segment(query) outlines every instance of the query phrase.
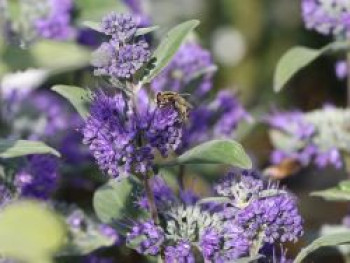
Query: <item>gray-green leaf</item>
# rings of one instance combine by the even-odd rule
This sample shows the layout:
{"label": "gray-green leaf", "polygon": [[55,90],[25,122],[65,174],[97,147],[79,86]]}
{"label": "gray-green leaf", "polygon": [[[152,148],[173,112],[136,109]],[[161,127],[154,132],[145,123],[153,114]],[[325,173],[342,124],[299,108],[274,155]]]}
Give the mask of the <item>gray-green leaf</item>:
{"label": "gray-green leaf", "polygon": [[139,28],[137,29],[135,34],[136,36],[140,36],[148,34],[155,31],[159,29],[159,26],[151,26],[153,27]]}
{"label": "gray-green leaf", "polygon": [[282,56],[277,65],[274,76],[274,91],[279,92],[291,78],[303,68],[308,65],[314,61],[319,57],[324,54],[328,52],[345,51],[349,49],[349,43],[345,42],[337,41],[339,42],[334,42],[320,49],[313,49],[305,47],[300,46],[294,47],[289,50]]}
{"label": "gray-green leaf", "polygon": [[295,263],[301,263],[309,254],[322,247],[330,246],[334,246],[348,244],[350,243],[350,231],[347,232],[334,234],[326,236],[323,236],[317,239],[310,244],[310,245],[303,249],[301,251],[296,258],[294,262]]}
{"label": "gray-green leaf", "polygon": [[100,24],[96,22],[90,21],[85,21],[81,24],[85,27],[89,28],[98,32],[101,32]]}
{"label": "gray-green leaf", "polygon": [[89,90],[78,87],[72,86],[61,85],[57,85],[53,87],[52,86],[52,90],[56,92],[68,100],[74,107],[83,118],[86,119],[89,115],[88,105],[90,104],[92,96]]}
{"label": "gray-green leaf", "polygon": [[164,39],[163,39],[154,53],[154,57],[156,60],[154,67],[149,74],[144,80],[145,83],[148,83],[162,71],[166,67],[178,50],[190,32],[196,28],[199,24],[199,20],[191,20],[186,22],[185,22],[178,25],[169,31]]}
{"label": "gray-green leaf", "polygon": [[173,161],[169,163],[164,164],[164,166],[169,166],[185,164],[225,164],[235,166],[240,168],[249,169],[252,167],[252,163],[249,157],[246,153],[241,145],[235,141],[231,140],[213,140],[199,145],[187,151],[178,157]]}
{"label": "gray-green leaf", "polygon": [[312,196],[321,197],[326,200],[331,201],[350,201],[350,190],[349,185],[350,181],[348,180],[346,181],[340,182],[338,186],[330,188],[325,190],[313,192],[310,195]]}
{"label": "gray-green leaf", "polygon": [[111,180],[106,184],[97,189],[94,195],[93,199],[93,203],[94,209],[97,215],[102,222],[107,223],[113,223],[116,221],[126,218],[130,213],[135,212],[135,205],[132,200],[132,193],[136,186],[136,183],[131,180],[129,177],[120,181]]}
{"label": "gray-green leaf", "polygon": [[36,154],[51,154],[60,157],[60,153],[56,150],[48,146],[44,143],[39,141],[19,140],[8,140],[0,139],[0,158],[12,158],[19,157],[27,155]]}
{"label": "gray-green leaf", "polygon": [[40,68],[49,70],[50,73],[54,74],[77,69],[87,66],[90,61],[90,51],[83,47],[75,43],[65,42],[41,41],[34,44],[27,49],[22,49],[18,47],[11,46],[7,46],[0,58],[6,67],[6,71],[19,70],[23,70],[29,68]]}

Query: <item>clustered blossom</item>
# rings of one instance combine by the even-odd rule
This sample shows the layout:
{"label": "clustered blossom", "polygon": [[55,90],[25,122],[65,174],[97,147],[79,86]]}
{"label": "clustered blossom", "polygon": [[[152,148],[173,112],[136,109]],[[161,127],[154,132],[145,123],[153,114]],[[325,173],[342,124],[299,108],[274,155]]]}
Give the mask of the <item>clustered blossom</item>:
{"label": "clustered blossom", "polygon": [[33,155],[28,157],[27,164],[15,175],[15,179],[14,183],[20,195],[26,197],[32,197],[42,199],[46,199],[50,197],[54,192],[57,188],[59,179],[57,158],[51,156],[45,155]]}
{"label": "clustered blossom", "polygon": [[135,74],[139,70],[149,62],[151,57],[151,52],[148,43],[142,39],[135,36],[136,31],[139,26],[139,22],[134,17],[127,14],[120,14],[112,13],[104,17],[100,26],[103,33],[110,38],[110,40],[102,43],[100,47],[93,54],[92,64],[95,68],[94,74],[99,76],[104,75],[116,78],[127,79],[131,79]]}
{"label": "clustered blossom", "polygon": [[[323,168],[329,165],[333,166],[338,169],[343,166],[341,151],[346,151],[350,141],[350,137],[345,127],[347,122],[350,118],[350,114],[347,110],[337,109],[330,106],[326,106],[321,110],[305,113],[297,111],[291,112],[276,112],[267,118],[266,122],[269,124],[273,131],[272,142],[276,148],[271,155],[272,162],[276,164],[281,162],[286,159],[292,159],[298,161],[302,166],[307,166],[313,163],[319,168]],[[286,145],[282,145],[274,141],[274,136],[276,136],[284,138]]]}
{"label": "clustered blossom", "polygon": [[302,0],[302,15],[307,29],[313,29],[322,34],[326,35],[343,36],[348,37],[350,32],[350,6],[348,1],[340,0]]}
{"label": "clustered blossom", "polygon": [[133,172],[137,174],[145,174],[152,169],[152,163],[154,156],[154,150],[159,150],[164,156],[171,150],[175,150],[181,135],[182,121],[177,113],[174,113],[174,109],[151,107],[144,109],[143,107],[139,110],[131,106],[129,101],[120,93],[113,96],[110,96],[101,91],[95,94],[91,105],[90,114],[82,130],[83,136],[83,142],[88,145],[100,168],[111,176],[115,178],[121,175],[127,175]]}
{"label": "clustered blossom", "polygon": [[164,241],[165,237],[164,233],[161,227],[157,226],[153,221],[149,220],[149,221],[140,222],[134,225],[131,230],[127,235],[126,240],[127,244],[131,244],[136,240],[142,239],[138,243],[135,249],[141,254],[150,255],[155,255],[159,254],[162,245]]}
{"label": "clustered blossom", "polygon": [[39,18],[34,21],[34,26],[38,35],[43,38],[49,39],[60,40],[66,40],[70,38],[74,35],[74,30],[71,24],[73,5],[73,0],[47,0],[47,10],[48,8],[47,14]]}
{"label": "clustered blossom", "polygon": [[[270,244],[282,243],[291,241],[295,242],[303,233],[303,221],[298,211],[295,197],[276,184],[262,181],[257,172],[241,170],[230,172],[215,189],[219,197],[225,198],[225,202],[213,203],[212,209],[206,209],[204,203],[188,204],[182,202],[172,193],[168,187],[166,191],[157,191],[158,200],[167,200],[163,202],[156,201],[161,224],[156,226],[153,221],[137,222],[127,236],[132,236],[131,241],[135,241],[138,253],[149,254],[149,247],[156,254],[163,250],[166,263],[179,262],[195,262],[196,248],[207,262],[232,262],[236,259],[257,253],[264,253],[263,248]],[[153,238],[143,232],[154,233]],[[166,188],[162,180],[162,189]],[[143,229],[150,228],[148,232]],[[142,234],[144,238],[138,239]],[[163,193],[163,198],[158,197]],[[168,205],[165,209],[164,202]]]}

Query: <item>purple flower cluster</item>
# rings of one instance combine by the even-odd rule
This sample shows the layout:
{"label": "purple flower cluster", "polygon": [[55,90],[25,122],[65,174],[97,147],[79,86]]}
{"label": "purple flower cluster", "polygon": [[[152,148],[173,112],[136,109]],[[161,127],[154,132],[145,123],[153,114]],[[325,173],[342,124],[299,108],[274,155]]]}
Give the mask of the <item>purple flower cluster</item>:
{"label": "purple flower cluster", "polygon": [[276,242],[286,242],[291,241],[296,242],[303,232],[302,219],[297,209],[295,200],[292,196],[285,194],[279,195],[262,199],[253,200],[246,208],[240,210],[236,215],[235,219],[238,225],[242,226],[251,235],[251,239],[257,239],[259,234],[263,233],[264,241],[272,244]]}
{"label": "purple flower cluster", "polygon": [[71,25],[71,15],[73,7],[73,0],[47,0],[48,9],[48,13],[43,17],[38,18],[34,22],[34,26],[38,35],[43,38],[49,39],[62,40],[66,40],[70,38],[74,35],[74,30]]}
{"label": "purple flower cluster", "polygon": [[[233,218],[235,224],[246,230],[245,233],[249,235],[250,240],[254,240],[262,233],[264,242],[273,243],[278,241],[282,242],[295,241],[303,234],[303,229],[302,225],[303,221],[298,211],[295,199],[292,195],[284,191],[279,193],[278,185],[263,182],[261,179],[257,179],[256,174],[252,174],[248,172],[244,171],[240,174],[234,173],[229,173],[228,177],[224,179],[224,182],[218,185],[216,189],[219,195],[231,198],[231,201],[225,205],[224,210],[230,207],[235,207]],[[276,191],[276,195],[266,196],[260,196],[265,190],[272,190]],[[229,221],[232,219],[226,217]]]}
{"label": "purple flower cluster", "polygon": [[150,61],[151,55],[148,43],[140,38],[136,38],[135,34],[139,24],[134,17],[124,14],[119,15],[115,13],[112,13],[103,18],[101,25],[101,29],[104,34],[110,37],[110,41],[102,43],[100,47],[93,54],[92,64],[95,68],[94,75],[104,75],[120,79],[131,79],[138,70],[139,70]]}
{"label": "purple flower cluster", "polygon": [[[322,145],[324,144],[331,145],[328,143],[324,142],[322,131],[326,128],[321,126],[319,128],[317,122],[311,122],[312,115],[307,115],[295,110],[294,112],[277,112],[269,116],[266,121],[274,131],[272,132],[277,132],[283,136],[289,141],[288,146],[282,147],[276,142],[276,147],[271,156],[272,163],[277,164],[288,158],[296,160],[305,167],[313,163],[318,167],[321,168],[331,165],[338,169],[340,169],[343,165],[342,157],[340,151],[334,143],[332,147]],[[329,115],[329,121],[332,121],[333,108],[328,108],[326,107],[322,110],[325,121]],[[332,132],[335,134],[339,132]],[[316,114],[320,114],[317,111]],[[334,128],[330,126],[329,128]]]}
{"label": "purple flower cluster", "polygon": [[167,246],[165,249],[165,257],[166,263],[195,263],[195,258],[190,243],[182,240],[178,242],[175,246]]}
{"label": "purple flower cluster", "polygon": [[152,81],[152,87],[156,92],[167,90],[171,90],[179,93],[190,92],[190,84],[194,81],[200,79],[196,87],[195,94],[197,96],[202,97],[208,93],[212,88],[213,72],[205,72],[206,69],[214,67],[212,58],[209,52],[195,43],[187,43],[182,45],[170,64]]}
{"label": "purple flower cluster", "polygon": [[54,157],[46,155],[33,155],[28,157],[28,161],[26,165],[16,174],[14,183],[20,195],[26,197],[32,197],[42,199],[46,199],[50,197],[57,188],[59,178],[57,168],[58,170],[58,166],[57,159]]}
{"label": "purple flower cluster", "polygon": [[89,145],[89,148],[101,169],[105,171],[112,177],[117,177],[120,175],[127,175],[133,172],[137,174],[145,174],[150,171],[154,155],[154,149],[159,150],[164,156],[171,150],[175,150],[181,137],[182,121],[179,115],[174,109],[151,107],[151,105],[146,109],[142,108],[140,111],[131,106],[122,94],[117,94],[113,96],[106,95],[103,91],[96,93],[93,99],[90,111],[90,115],[85,124],[82,130],[84,144]]}
{"label": "purple flower cluster", "polygon": [[343,36],[348,37],[350,32],[350,8],[348,2],[343,0],[330,0],[326,1],[316,0],[302,0],[302,15],[307,29],[313,29],[322,34],[326,35]]}
{"label": "purple flower cluster", "polygon": [[82,260],[82,263],[113,263],[115,262],[114,259],[110,258],[103,258],[97,255],[92,254],[87,256]]}
{"label": "purple flower cluster", "polygon": [[[155,239],[149,238],[140,239],[150,241],[143,247],[138,246],[138,252],[144,254],[150,245],[157,255],[164,248],[166,262],[195,262],[195,247],[198,249],[205,261],[222,263],[227,262],[232,262],[238,258],[258,253],[265,245],[295,241],[303,234],[302,219],[298,211],[295,198],[276,184],[262,181],[256,171],[231,171],[215,189],[219,196],[225,198],[226,202],[213,203],[214,209],[207,210],[204,205],[182,203],[175,199],[174,194],[164,183],[164,181],[157,180],[155,197],[161,224],[157,227],[151,222],[146,222],[149,227],[143,226],[143,222],[136,223],[131,233],[136,232],[132,239],[133,240],[140,236],[144,228],[151,228],[150,232],[160,233],[162,228],[162,235],[154,234]],[[153,248],[154,244],[158,244],[158,249]]]}
{"label": "purple flower cluster", "polygon": [[134,225],[131,230],[127,235],[126,240],[127,244],[134,247],[139,253],[147,255],[157,255],[160,251],[160,250],[165,238],[165,235],[161,227],[157,226],[153,221],[149,220],[150,221],[139,222]]}

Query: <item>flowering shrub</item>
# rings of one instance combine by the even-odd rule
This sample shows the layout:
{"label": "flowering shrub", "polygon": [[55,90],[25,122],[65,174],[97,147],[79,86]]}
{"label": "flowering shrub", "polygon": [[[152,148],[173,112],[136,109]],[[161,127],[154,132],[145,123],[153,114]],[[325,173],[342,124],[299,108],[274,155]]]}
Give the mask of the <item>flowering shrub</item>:
{"label": "flowering shrub", "polygon": [[[298,197],[277,180],[314,166],[321,172],[324,168],[346,170],[350,149],[349,110],[327,104],[323,108],[305,112],[300,110],[264,112],[265,104],[249,111],[242,104],[240,94],[229,88],[218,89],[215,79],[221,67],[215,64],[215,56],[203,46],[194,31],[199,24],[197,20],[186,21],[172,27],[163,37],[142,0],[121,0],[117,7],[105,8],[105,3],[92,1],[24,0],[13,2],[0,0],[0,262],[84,262],[88,263],[143,262],[185,263],[206,262],[222,263],[235,262],[292,262],[285,248],[299,242],[307,230]],[[274,80],[274,91],[280,91],[294,74],[323,54],[336,52],[345,55],[349,50],[349,21],[350,2],[346,0],[301,0],[301,14],[306,28],[334,37],[335,41],[320,49],[296,47],[287,52],[278,63]],[[242,148],[255,140],[244,139],[247,134],[260,130],[258,122],[267,126],[273,148],[267,165],[259,161],[259,154]],[[330,235],[325,234],[297,254],[294,262],[299,263],[309,254],[322,246],[347,244],[350,240],[350,231]],[[328,200],[350,201],[350,182],[344,181],[335,187],[311,194]],[[338,79],[347,78],[347,62],[340,58],[335,66]],[[345,216],[341,228],[348,228],[349,216]]]}

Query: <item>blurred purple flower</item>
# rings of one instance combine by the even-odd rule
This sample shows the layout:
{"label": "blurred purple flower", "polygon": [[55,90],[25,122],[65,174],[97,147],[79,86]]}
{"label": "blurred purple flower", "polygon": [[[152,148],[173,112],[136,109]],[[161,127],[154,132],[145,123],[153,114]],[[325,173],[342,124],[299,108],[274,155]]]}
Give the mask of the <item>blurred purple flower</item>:
{"label": "blurred purple flower", "polygon": [[49,39],[62,40],[66,40],[74,36],[74,29],[71,25],[71,14],[73,7],[73,2],[70,0],[48,0],[49,13],[44,16],[39,18],[35,21],[34,20],[34,25],[38,35],[43,38]]}
{"label": "blurred purple flower", "polygon": [[16,174],[14,183],[20,195],[26,197],[32,197],[42,199],[48,199],[53,193],[56,189],[58,185],[59,178],[57,168],[58,170],[57,158],[47,155],[32,155],[27,158],[28,160],[27,164]]}
{"label": "blurred purple flower", "polygon": [[337,78],[341,80],[341,79],[345,79],[347,77],[348,73],[348,68],[346,60],[340,60],[336,62],[335,69],[336,74]]}
{"label": "blurred purple flower", "polygon": [[343,36],[348,37],[350,32],[350,8],[347,1],[341,0],[320,1],[318,0],[302,0],[302,14],[306,28],[315,30],[320,33],[326,35]]}
{"label": "blurred purple flower", "polygon": [[187,43],[182,45],[177,53],[170,63],[152,82],[152,88],[156,91],[160,91],[171,90],[180,93],[190,92],[190,85],[194,80],[199,81],[196,86],[195,95],[199,97],[202,97],[208,93],[212,88],[213,71],[205,72],[205,71],[215,66],[213,63],[212,57],[208,51],[202,48],[197,43]]}

